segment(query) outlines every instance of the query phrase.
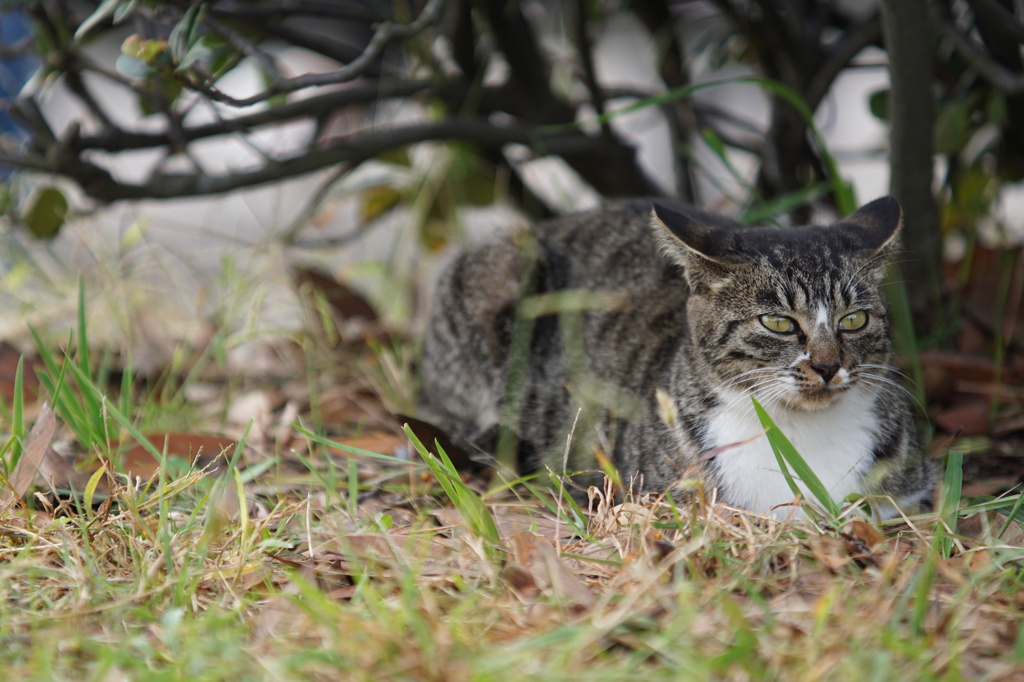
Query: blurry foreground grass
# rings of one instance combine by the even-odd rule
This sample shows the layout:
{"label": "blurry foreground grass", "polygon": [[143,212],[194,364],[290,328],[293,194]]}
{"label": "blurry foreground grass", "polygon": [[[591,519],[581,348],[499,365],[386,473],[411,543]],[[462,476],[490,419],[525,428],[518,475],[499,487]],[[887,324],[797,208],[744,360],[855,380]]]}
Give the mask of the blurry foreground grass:
{"label": "blurry foreground grass", "polygon": [[117,485],[107,504],[94,511],[66,502],[52,511],[6,512],[0,528],[0,580],[4,587],[0,631],[5,679],[622,679],[632,675],[652,679],[1011,679],[1023,659],[1021,549],[992,537],[1000,526],[979,520],[973,539],[959,539],[952,558],[939,558],[931,519],[880,531],[860,520],[830,532],[803,524],[779,525],[731,515],[702,501],[676,507],[662,500],[642,500],[620,506],[599,503],[578,535],[574,523],[537,500],[488,502],[501,539],[492,552],[453,509],[438,500],[439,489],[410,464],[383,497],[353,504],[343,470],[336,490],[317,485],[277,496],[272,508],[248,498],[240,509],[234,475],[202,476],[193,472],[155,486]]}

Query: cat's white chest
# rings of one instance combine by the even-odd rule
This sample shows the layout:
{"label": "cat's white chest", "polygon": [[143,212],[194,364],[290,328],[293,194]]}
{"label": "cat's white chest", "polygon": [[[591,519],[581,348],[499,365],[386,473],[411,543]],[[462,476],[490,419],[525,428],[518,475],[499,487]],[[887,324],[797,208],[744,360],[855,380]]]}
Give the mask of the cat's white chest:
{"label": "cat's white chest", "polygon": [[[876,438],[877,418],[871,413],[876,395],[862,387],[855,387],[844,394],[836,404],[824,410],[812,412],[798,412],[779,407],[767,410],[778,427],[788,438],[837,501],[860,488],[861,479],[871,464],[871,452]],[[721,405],[713,411],[709,423],[709,433],[715,448],[736,444],[719,452],[715,458],[715,466],[719,471],[723,488],[719,498],[735,506],[781,518],[803,516],[791,503],[795,497],[781,470],[749,398],[730,391]],[[807,500],[815,500],[805,486],[798,482]]]}

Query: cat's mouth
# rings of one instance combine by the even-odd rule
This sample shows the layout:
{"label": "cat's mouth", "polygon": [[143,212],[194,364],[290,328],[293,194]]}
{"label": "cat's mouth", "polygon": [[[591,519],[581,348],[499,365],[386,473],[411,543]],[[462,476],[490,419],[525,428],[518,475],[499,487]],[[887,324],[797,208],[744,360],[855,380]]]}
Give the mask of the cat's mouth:
{"label": "cat's mouth", "polygon": [[834,404],[851,386],[849,380],[841,383],[836,383],[798,386],[791,396],[791,407],[811,411],[825,409]]}
{"label": "cat's mouth", "polygon": [[838,397],[843,392],[833,387],[823,385],[818,387],[801,390],[796,395],[797,400],[804,409],[813,410],[823,409],[829,407]]}
{"label": "cat's mouth", "polygon": [[795,367],[792,377],[793,381],[788,401],[790,409],[813,411],[827,408],[834,404],[844,392],[852,386],[851,377],[847,368],[836,366],[817,366],[805,361]]}
{"label": "cat's mouth", "polygon": [[821,377],[790,369],[779,373],[772,379],[752,382],[745,388],[763,404],[777,404],[793,411],[817,411],[826,409],[835,404],[854,384],[853,377],[845,370],[841,375],[837,373],[826,382]]}

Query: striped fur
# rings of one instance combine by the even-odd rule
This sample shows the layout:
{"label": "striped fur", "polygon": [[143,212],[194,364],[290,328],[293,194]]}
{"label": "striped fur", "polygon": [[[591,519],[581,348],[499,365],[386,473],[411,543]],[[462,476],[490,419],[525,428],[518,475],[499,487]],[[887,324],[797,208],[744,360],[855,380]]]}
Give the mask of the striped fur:
{"label": "striped fur", "polygon": [[[530,233],[492,242],[461,254],[442,276],[423,348],[423,413],[464,444],[493,453],[500,426],[517,436],[520,465],[527,470],[595,472],[594,449],[610,453],[623,478],[639,489],[663,491],[697,470],[722,502],[781,517],[790,514],[792,497],[755,418],[750,396],[756,396],[838,499],[853,491],[888,496],[903,506],[929,503],[935,471],[918,447],[913,421],[892,363],[888,310],[880,282],[896,243],[901,211],[893,199],[880,199],[831,227],[747,228],[687,206],[632,200],[538,224]],[[527,359],[520,368],[509,366],[516,329],[525,330]],[[764,315],[785,319],[786,334],[766,327]],[[572,479],[581,487],[598,481],[597,473],[582,473]],[[571,447],[565,441],[575,422]]]}

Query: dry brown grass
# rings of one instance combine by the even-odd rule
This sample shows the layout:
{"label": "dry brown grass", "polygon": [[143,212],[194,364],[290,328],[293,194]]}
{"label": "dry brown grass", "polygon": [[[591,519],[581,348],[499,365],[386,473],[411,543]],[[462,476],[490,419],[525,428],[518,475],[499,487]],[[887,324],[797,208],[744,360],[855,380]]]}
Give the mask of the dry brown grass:
{"label": "dry brown grass", "polygon": [[[698,495],[681,505],[654,496],[616,504],[597,494],[581,528],[553,491],[518,499],[506,492],[485,497],[501,539],[493,548],[471,529],[420,466],[329,453],[315,444],[304,458],[314,471],[276,470],[240,489],[231,475],[193,471],[146,486],[116,477],[107,502],[88,510],[70,497],[39,496],[33,508],[8,507],[0,518],[0,582],[4,587],[0,632],[7,678],[70,679],[553,679],[646,677],[682,679],[1016,679],[1024,671],[1019,623],[1024,605],[1018,541],[994,541],[995,528],[975,516],[948,560],[936,554],[935,520],[924,516],[884,530],[858,518],[837,529],[766,521],[707,502]],[[364,482],[353,488],[350,474]]]}

